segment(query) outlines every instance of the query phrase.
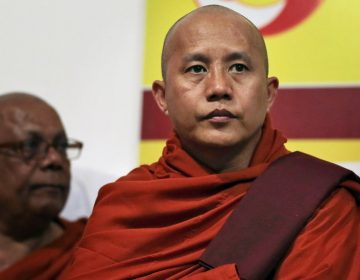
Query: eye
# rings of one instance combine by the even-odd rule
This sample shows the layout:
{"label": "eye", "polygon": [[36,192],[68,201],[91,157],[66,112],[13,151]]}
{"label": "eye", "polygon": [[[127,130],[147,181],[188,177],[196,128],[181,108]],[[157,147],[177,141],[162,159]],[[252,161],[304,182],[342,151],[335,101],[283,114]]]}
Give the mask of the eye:
{"label": "eye", "polygon": [[230,68],[229,71],[232,72],[243,72],[248,69],[246,65],[245,67],[245,65],[240,63],[235,63],[237,64],[233,64]]}
{"label": "eye", "polygon": [[54,141],[53,147],[61,154],[66,154],[66,151],[69,145],[68,142],[69,141],[65,138],[59,138]]}
{"label": "eye", "polygon": [[188,73],[188,72],[197,74],[202,73],[204,73],[208,71],[201,65],[194,65],[192,66],[188,68],[187,68],[185,72]]}
{"label": "eye", "polygon": [[22,152],[25,157],[31,157],[37,153],[38,153],[39,150],[41,145],[43,142],[43,140],[39,137],[34,136],[27,140],[23,142],[23,144],[21,148]]}

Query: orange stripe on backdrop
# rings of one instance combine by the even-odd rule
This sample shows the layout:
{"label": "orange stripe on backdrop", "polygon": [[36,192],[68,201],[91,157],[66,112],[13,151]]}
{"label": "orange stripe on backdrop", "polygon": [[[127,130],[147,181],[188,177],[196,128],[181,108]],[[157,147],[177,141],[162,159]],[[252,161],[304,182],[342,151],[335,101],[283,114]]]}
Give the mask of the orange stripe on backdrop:
{"label": "orange stripe on backdrop", "polygon": [[[282,88],[279,92],[278,98],[271,111],[274,127],[278,128],[289,138],[297,139],[312,138],[334,138],[341,139],[343,138],[360,139],[360,112],[359,108],[360,100],[360,86],[352,87]],[[143,110],[141,139],[143,140],[167,138],[171,132],[171,126],[167,117],[157,108],[150,91],[145,90],[143,96]]]}

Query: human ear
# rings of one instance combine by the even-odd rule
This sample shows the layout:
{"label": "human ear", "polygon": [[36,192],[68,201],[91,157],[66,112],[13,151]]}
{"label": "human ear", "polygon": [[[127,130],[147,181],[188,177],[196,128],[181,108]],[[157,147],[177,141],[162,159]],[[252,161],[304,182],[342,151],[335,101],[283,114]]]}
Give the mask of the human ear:
{"label": "human ear", "polygon": [[269,111],[275,100],[278,92],[279,82],[278,78],[276,77],[269,77],[267,83],[267,95],[268,100],[267,111]]}
{"label": "human ear", "polygon": [[152,93],[155,100],[158,106],[163,113],[164,111],[164,114],[168,115],[167,102],[166,103],[165,92],[165,85],[164,81],[156,80],[155,80],[152,85]]}

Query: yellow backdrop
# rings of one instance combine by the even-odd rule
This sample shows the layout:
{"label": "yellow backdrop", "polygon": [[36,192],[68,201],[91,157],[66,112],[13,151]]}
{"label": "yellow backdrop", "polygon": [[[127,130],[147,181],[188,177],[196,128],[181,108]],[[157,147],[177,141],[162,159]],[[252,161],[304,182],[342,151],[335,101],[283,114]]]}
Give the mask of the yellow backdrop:
{"label": "yellow backdrop", "polygon": [[[265,37],[269,55],[270,65],[270,75],[276,75],[280,80],[281,87],[306,87],[336,85],[345,86],[349,85],[359,87],[360,95],[360,72],[358,68],[360,64],[360,37],[357,30],[360,26],[360,0],[327,0],[322,2],[315,11],[299,24],[287,31]],[[185,14],[196,8],[196,1],[188,0],[147,0],[143,83],[144,90],[148,90],[155,79],[161,79],[160,60],[163,39],[167,31],[176,20]],[[360,139],[290,139],[287,145],[290,150],[301,150],[331,161],[360,161]],[[142,140],[140,146],[141,163],[148,163],[158,159],[164,144],[164,139],[153,139],[149,140]],[[259,5],[278,1],[255,1],[247,0],[243,3]]]}

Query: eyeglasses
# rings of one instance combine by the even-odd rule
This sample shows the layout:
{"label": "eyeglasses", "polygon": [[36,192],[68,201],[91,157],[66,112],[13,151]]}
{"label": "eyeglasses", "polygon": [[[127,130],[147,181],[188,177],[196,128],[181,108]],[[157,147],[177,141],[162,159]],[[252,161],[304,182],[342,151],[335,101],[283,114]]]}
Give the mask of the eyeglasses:
{"label": "eyeglasses", "polygon": [[0,153],[7,156],[11,156],[20,158],[26,161],[34,160],[38,160],[44,158],[48,153],[50,147],[54,148],[60,155],[69,160],[75,159],[79,157],[83,146],[82,142],[72,139],[56,139],[51,143],[43,139],[33,138],[28,140],[20,142],[16,142],[0,144]]}

